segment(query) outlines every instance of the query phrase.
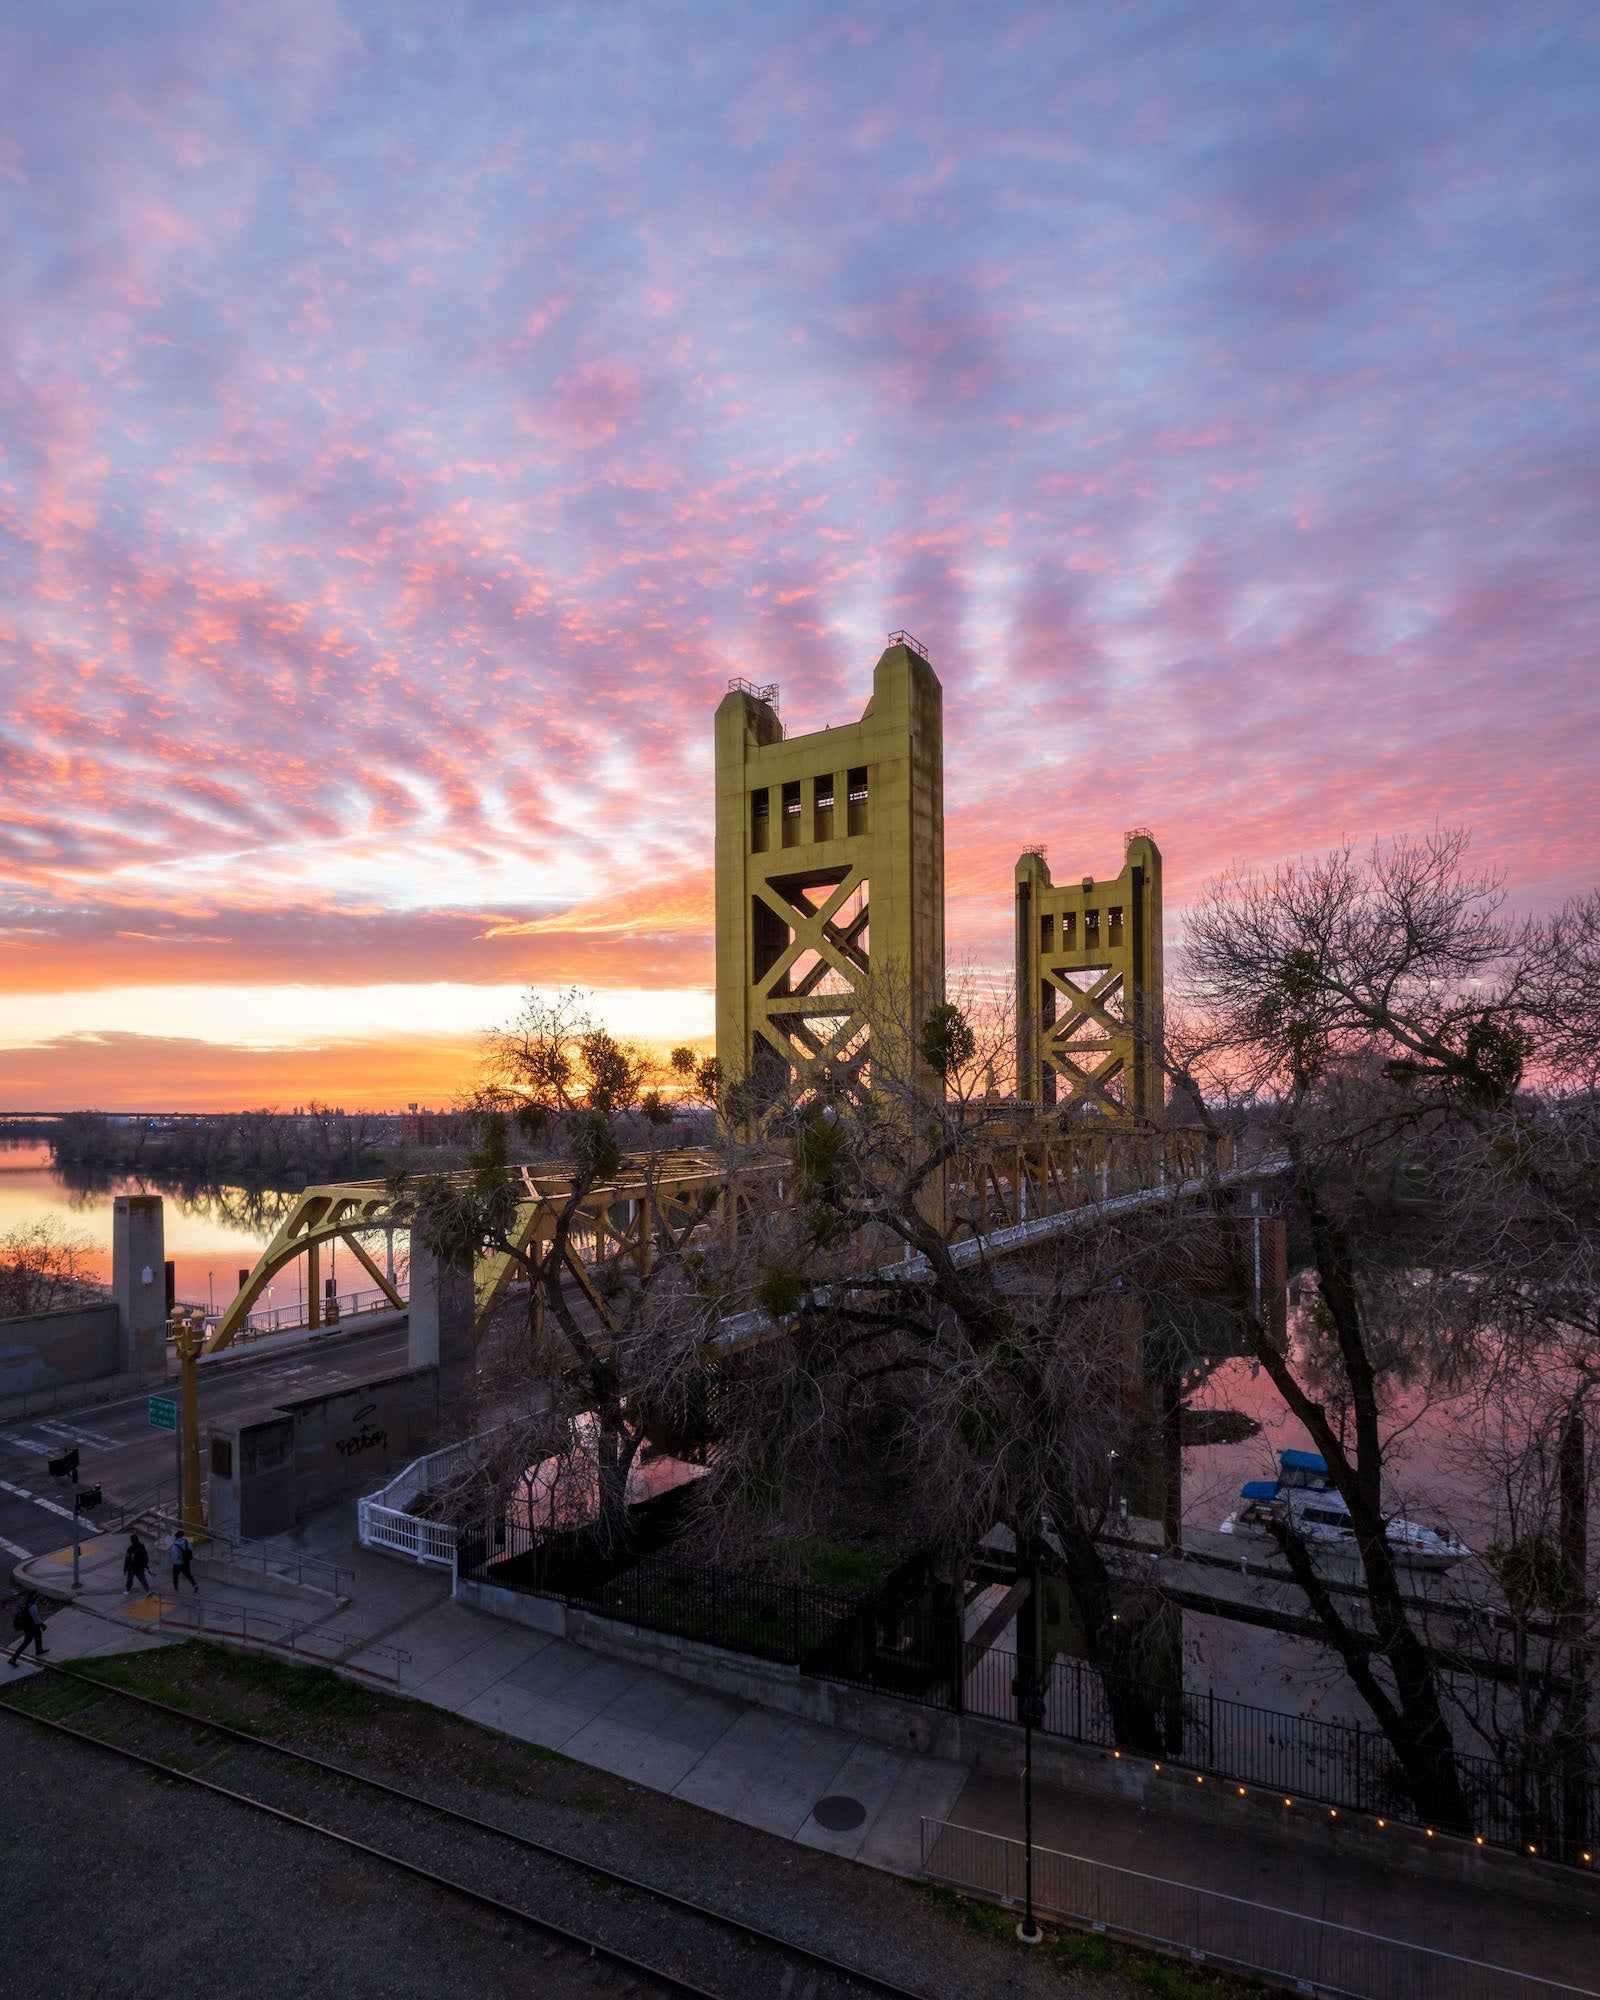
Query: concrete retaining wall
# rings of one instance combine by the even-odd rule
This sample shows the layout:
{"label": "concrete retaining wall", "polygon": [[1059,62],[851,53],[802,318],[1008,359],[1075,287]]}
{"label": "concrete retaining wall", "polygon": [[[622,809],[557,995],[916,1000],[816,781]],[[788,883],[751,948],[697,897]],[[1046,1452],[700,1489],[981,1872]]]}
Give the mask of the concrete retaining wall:
{"label": "concrete retaining wall", "polygon": [[427,1367],[281,1404],[271,1416],[239,1423],[210,1424],[210,1526],[235,1539],[257,1539],[288,1530],[307,1514],[332,1501],[371,1489],[380,1474],[417,1456],[431,1440],[438,1423],[438,1370]]}
{"label": "concrete retaining wall", "polygon": [[113,1373],[119,1366],[120,1318],[115,1301],[0,1320],[0,1397],[20,1396],[85,1382]]}
{"label": "concrete retaining wall", "polygon": [[[1440,1878],[1560,1903],[1566,1910],[1590,1904],[1600,1918],[1600,1885],[1585,1875],[1511,1853],[1392,1824],[1381,1830],[1372,1819],[1300,1800],[1286,1807],[1282,1796],[1220,1780],[1075,1743],[1037,1733],[1033,1740],[1033,1768],[1040,1781],[1076,1792],[1123,1799],[1194,1820],[1198,1839],[1209,1826],[1231,1825],[1325,1851],[1361,1854],[1386,1867],[1419,1869]],[[740,1656],[709,1645],[649,1631],[481,1581],[457,1579],[458,1600],[610,1656],[653,1668],[777,1712],[848,1731],[887,1746],[1015,1776],[1021,1770],[1023,1739],[1018,1727],[971,1716],[961,1716],[806,1676],[798,1668]]]}

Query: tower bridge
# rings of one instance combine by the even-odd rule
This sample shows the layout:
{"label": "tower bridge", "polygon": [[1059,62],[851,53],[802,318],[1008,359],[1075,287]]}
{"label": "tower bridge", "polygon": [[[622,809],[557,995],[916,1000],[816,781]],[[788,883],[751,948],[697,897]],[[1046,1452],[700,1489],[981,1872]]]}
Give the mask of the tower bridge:
{"label": "tower bridge", "polygon": [[[785,733],[776,686],[734,680],[715,715],[716,1031],[728,1149],[678,1149],[629,1157],[616,1177],[583,1190],[563,1255],[603,1323],[610,1319],[593,1277],[597,1266],[620,1256],[642,1271],[685,1226],[735,1239],[758,1203],[784,1199],[787,1154],[776,1146],[782,1117],[815,1105],[864,1103],[873,1091],[874,1064],[932,1094],[944,1087],[917,1055],[919,1028],[945,996],[942,689],[923,645],[896,631],[874,667],[871,694],[858,721],[805,734]],[[965,1256],[1013,1256],[1111,1203],[1157,1203],[1200,1176],[1201,1135],[1164,1124],[1161,854],[1152,834],[1133,829],[1118,876],[1053,879],[1042,845],[1023,849],[1014,872],[1017,1019],[1015,1092],[965,1109],[962,1155],[939,1185],[943,1227]],[[275,1276],[303,1257],[310,1326],[323,1319],[322,1253],[344,1244],[395,1307],[405,1302],[367,1244],[407,1227],[407,1197],[388,1183],[364,1180],[307,1188],[206,1338],[208,1353],[228,1347]],[[570,1163],[522,1166],[513,1240],[520,1252],[551,1244],[577,1183]],[[473,1275],[473,1321],[479,1335],[505,1292],[517,1261],[505,1253],[482,1259]],[[1257,1183],[1270,1168],[1243,1174],[1222,1161],[1230,1181]]]}

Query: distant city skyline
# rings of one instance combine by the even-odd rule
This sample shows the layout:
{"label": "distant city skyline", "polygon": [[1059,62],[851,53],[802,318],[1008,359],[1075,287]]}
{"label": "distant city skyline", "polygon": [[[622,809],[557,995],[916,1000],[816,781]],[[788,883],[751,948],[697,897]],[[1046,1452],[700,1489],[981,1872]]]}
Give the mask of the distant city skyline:
{"label": "distant city skyline", "polygon": [[15,9],[0,32],[0,682],[0,1106],[437,1104],[467,1081],[478,1031],[509,1016],[524,985],[582,986],[620,1032],[672,1041],[711,1033],[711,716],[730,676],[775,681],[797,732],[857,715],[888,630],[917,633],[945,687],[948,928],[952,961],[1007,967],[1015,855],[1042,840],[1056,869],[1114,872],[1125,826],[1151,826],[1165,854],[1168,919],[1219,869],[1463,822],[1520,907],[1544,907],[1593,883],[1600,844],[1600,242],[1593,227],[1600,23],[1593,8],[1435,5],[1268,16],[1251,7],[502,9],[336,4],[233,11],[191,4]]}

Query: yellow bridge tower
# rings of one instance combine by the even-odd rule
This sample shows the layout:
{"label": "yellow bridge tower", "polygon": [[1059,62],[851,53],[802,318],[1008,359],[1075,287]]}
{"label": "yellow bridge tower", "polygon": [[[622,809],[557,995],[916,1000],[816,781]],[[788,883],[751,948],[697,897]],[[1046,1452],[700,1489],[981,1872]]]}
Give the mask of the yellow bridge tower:
{"label": "yellow bridge tower", "polygon": [[871,696],[859,722],[786,738],[777,711],[777,689],[734,681],[716,716],[717,1053],[738,1122],[759,1121],[777,1107],[842,1096],[859,1098],[869,1085],[875,1045],[879,1065],[910,1075],[915,1035],[944,994],[944,871],[941,686],[919,642],[897,631],[876,665]]}
{"label": "yellow bridge tower", "polygon": [[1025,850],[1016,864],[1017,1090],[1020,1100],[1056,1106],[1069,1113],[1154,1123],[1166,1101],[1161,1061],[1163,993],[1161,854],[1147,829],[1126,834],[1123,872],[1111,881],[1085,876],[1070,885],[1054,885],[1042,847]]}

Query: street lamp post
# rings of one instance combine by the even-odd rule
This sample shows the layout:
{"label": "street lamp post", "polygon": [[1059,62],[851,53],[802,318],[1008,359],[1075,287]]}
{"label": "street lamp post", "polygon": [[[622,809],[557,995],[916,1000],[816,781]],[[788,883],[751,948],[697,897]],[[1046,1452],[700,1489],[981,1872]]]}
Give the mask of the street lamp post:
{"label": "street lamp post", "polygon": [[180,1480],[179,1512],[181,1527],[193,1539],[199,1539],[203,1531],[199,1438],[198,1359],[205,1340],[204,1326],[185,1317],[174,1316],[173,1337],[180,1364],[180,1411],[179,1448]]}
{"label": "street lamp post", "polygon": [[1025,1733],[1024,1795],[1025,1842],[1025,1903],[1023,1920],[1017,1927],[1017,1937],[1025,1944],[1038,1944],[1041,1937],[1034,1910],[1032,1786],[1032,1731],[1043,1724],[1046,1709],[1044,1687],[1037,1674],[1031,1674],[1026,1682],[1018,1705]]}

